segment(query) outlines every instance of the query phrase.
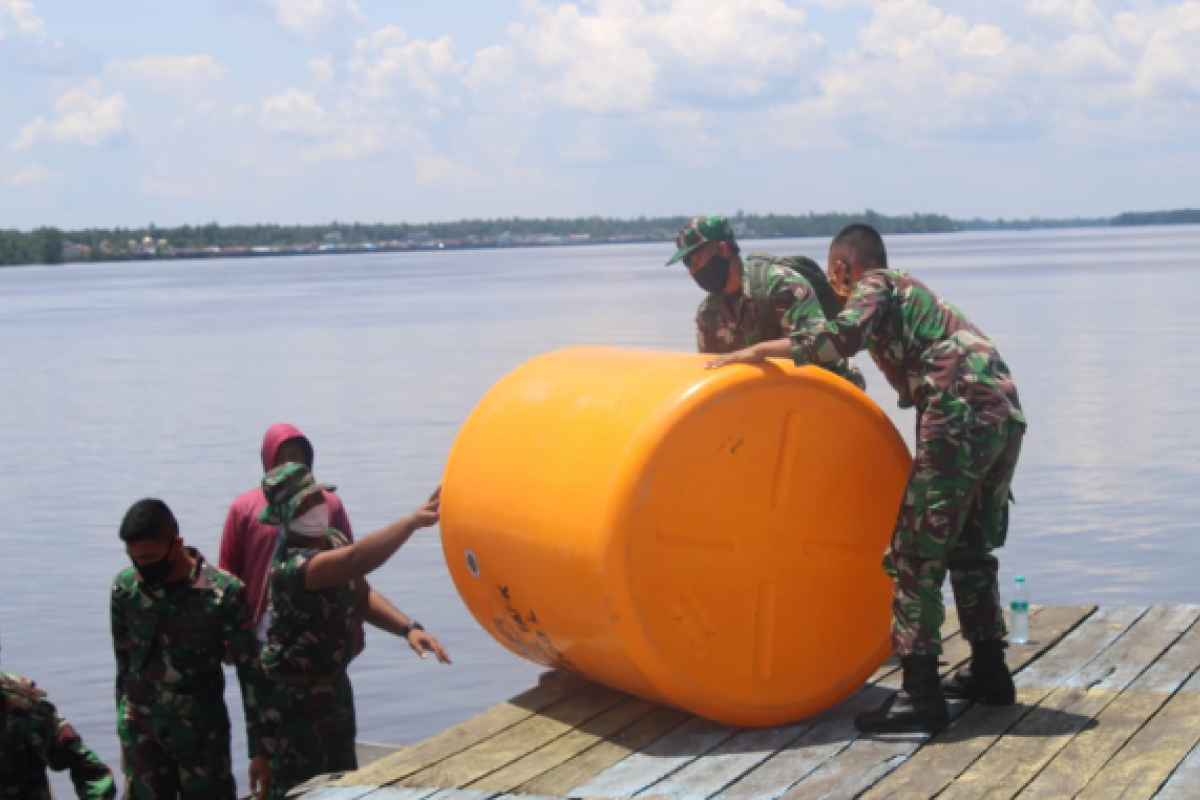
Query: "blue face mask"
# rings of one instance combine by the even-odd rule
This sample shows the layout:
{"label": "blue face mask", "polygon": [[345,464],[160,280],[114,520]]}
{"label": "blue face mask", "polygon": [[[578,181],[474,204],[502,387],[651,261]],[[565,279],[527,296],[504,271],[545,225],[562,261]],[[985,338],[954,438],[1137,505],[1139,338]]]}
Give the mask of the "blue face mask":
{"label": "blue face mask", "polygon": [[731,264],[731,260],[714,253],[704,267],[692,274],[693,279],[705,291],[711,294],[723,294],[728,283]]}

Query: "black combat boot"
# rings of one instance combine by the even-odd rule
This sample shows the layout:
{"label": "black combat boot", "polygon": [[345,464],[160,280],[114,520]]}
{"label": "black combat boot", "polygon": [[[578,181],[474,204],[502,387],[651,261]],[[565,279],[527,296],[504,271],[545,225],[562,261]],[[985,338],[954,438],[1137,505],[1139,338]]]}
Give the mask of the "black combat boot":
{"label": "black combat boot", "polygon": [[935,734],[945,731],[949,723],[948,709],[941,687],[938,674],[938,657],[934,655],[923,656],[913,655],[900,657],[903,674],[902,689],[893,699],[877,710],[864,712],[855,717],[855,726],[861,733],[926,733]]}
{"label": "black combat boot", "polygon": [[945,697],[953,699],[963,699],[995,706],[1012,705],[1015,701],[1015,689],[1012,676],[1005,662],[1004,650],[1008,646],[1002,639],[972,644],[972,655],[970,665],[943,679],[942,686]]}

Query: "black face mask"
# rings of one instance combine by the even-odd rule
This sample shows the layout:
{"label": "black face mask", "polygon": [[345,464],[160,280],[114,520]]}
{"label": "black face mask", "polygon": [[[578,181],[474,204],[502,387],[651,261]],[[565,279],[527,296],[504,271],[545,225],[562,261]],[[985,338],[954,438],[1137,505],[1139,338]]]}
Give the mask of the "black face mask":
{"label": "black face mask", "polygon": [[176,563],[174,540],[167,555],[156,561],[146,564],[140,564],[135,561],[133,562],[141,577],[144,584],[150,587],[157,587],[162,586]]}
{"label": "black face mask", "polygon": [[692,275],[697,284],[705,291],[711,294],[722,294],[727,286],[731,264],[730,259],[714,254],[706,265]]}

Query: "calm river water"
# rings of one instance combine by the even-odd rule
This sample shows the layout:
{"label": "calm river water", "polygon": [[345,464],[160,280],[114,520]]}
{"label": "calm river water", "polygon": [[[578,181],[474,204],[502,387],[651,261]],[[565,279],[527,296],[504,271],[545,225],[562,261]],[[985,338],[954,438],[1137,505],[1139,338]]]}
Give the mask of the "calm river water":
{"label": "calm river water", "polygon": [[[507,371],[545,350],[585,344],[680,350],[693,348],[692,318],[701,294],[680,268],[661,267],[672,247],[664,244],[0,269],[0,509],[0,621],[3,668],[35,678],[109,765],[118,765],[107,601],[112,576],[127,563],[116,533],[124,509],[141,496],[162,496],[180,519],[184,537],[214,559],[228,502],[260,479],[259,446],[264,429],[278,420],[296,423],[315,443],[317,476],[336,483],[360,536],[408,511],[436,486],[458,427],[480,396]],[[996,342],[1012,368],[1031,424],[1015,486],[1017,501],[1009,546],[1002,553],[1003,578],[1026,574],[1034,602],[1171,603],[1200,602],[1200,402],[1200,226],[890,237],[892,264],[915,272],[968,313]],[[375,632],[353,669],[362,739],[412,743],[529,687],[541,670],[506,652],[478,628],[452,588],[435,529],[422,532],[372,578],[374,585],[441,639],[456,661],[451,668],[417,660],[401,641]],[[866,357],[860,357],[875,397],[911,443],[911,423]],[[806,253],[823,263],[828,239],[750,243],[780,254]],[[241,730],[234,722],[239,777],[245,773]],[[235,722],[241,716],[233,680],[228,699]],[[60,776],[58,796],[73,796]]]}

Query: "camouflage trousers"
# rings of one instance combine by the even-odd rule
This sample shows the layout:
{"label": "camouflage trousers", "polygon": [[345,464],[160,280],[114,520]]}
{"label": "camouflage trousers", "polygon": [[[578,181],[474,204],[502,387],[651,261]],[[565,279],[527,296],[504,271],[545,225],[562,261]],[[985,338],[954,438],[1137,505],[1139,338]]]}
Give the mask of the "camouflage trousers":
{"label": "camouflage trousers", "polygon": [[271,788],[268,797],[282,800],[291,789],[318,775],[357,770],[355,743],[356,727],[353,693],[348,676],[343,674],[337,683],[328,687],[300,687],[279,683],[273,683],[270,707],[265,710],[264,737],[272,774]]}
{"label": "camouflage trousers", "polygon": [[125,800],[236,800],[236,788],[231,766],[229,722],[223,697],[196,697],[176,695],[163,697],[150,704],[125,699],[119,709],[118,730],[126,779]]}
{"label": "camouflage trousers", "polygon": [[892,645],[897,655],[938,655],[942,652],[940,631],[945,617],[942,588],[948,571],[964,638],[973,643],[1002,639],[1007,635],[997,581],[998,562],[991,552],[1004,544],[1007,533],[1011,487],[1025,428],[1021,422],[1007,422],[997,426],[950,433],[921,424],[914,464],[889,550],[884,559],[884,570],[894,579]]}

